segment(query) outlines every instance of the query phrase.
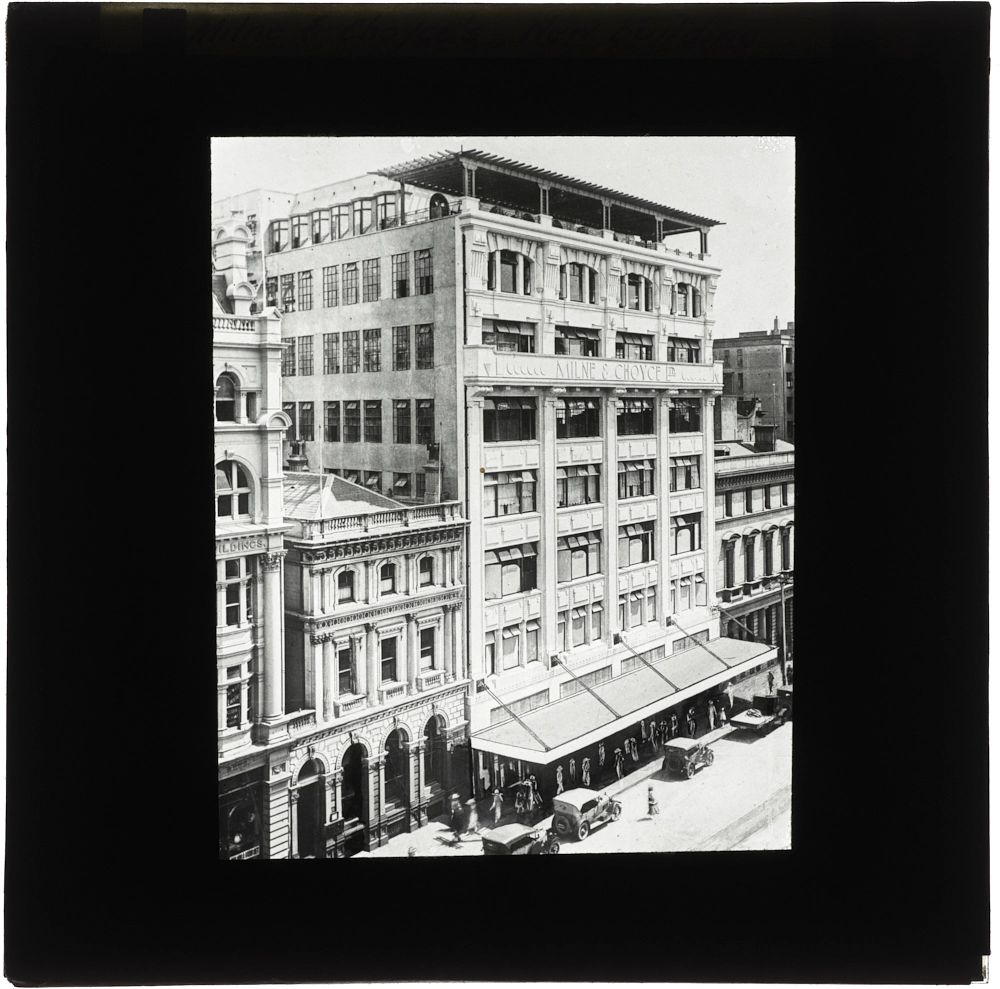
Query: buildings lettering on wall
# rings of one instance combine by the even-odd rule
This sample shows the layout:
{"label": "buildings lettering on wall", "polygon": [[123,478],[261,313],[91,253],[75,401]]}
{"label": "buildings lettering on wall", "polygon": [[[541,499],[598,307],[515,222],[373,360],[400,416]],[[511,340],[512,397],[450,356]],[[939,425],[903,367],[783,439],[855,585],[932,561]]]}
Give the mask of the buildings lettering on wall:
{"label": "buildings lettering on wall", "polygon": [[[476,793],[534,774],[543,797],[552,796],[557,765],[591,763],[599,786],[600,750],[637,731],[639,721],[694,699],[774,657],[769,644],[719,638],[714,498],[713,407],[724,381],[712,354],[713,300],[720,272],[710,261],[707,238],[716,221],[472,150],[438,155],[294,196],[287,217],[274,217],[264,237],[265,303],[283,312],[283,407],[290,421],[285,460],[291,465],[292,443],[301,444],[311,465],[405,504],[457,499],[469,521],[464,581],[471,606],[461,633],[471,679],[467,716]],[[309,772],[338,772],[347,756],[338,749],[313,762]],[[382,758],[381,740],[369,740],[368,758]]]}

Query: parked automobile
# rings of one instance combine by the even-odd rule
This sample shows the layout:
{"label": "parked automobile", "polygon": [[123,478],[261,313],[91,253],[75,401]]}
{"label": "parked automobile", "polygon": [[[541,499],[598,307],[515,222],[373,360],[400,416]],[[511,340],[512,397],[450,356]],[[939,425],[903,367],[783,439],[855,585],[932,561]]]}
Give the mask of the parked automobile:
{"label": "parked automobile", "polygon": [[484,855],[556,854],[559,852],[559,842],[554,831],[528,827],[519,823],[512,823],[487,831],[482,838]]}
{"label": "parked automobile", "polygon": [[662,766],[663,770],[683,775],[690,779],[698,768],[702,766],[711,766],[714,761],[714,754],[709,747],[698,739],[678,737],[664,744],[665,753]]}
{"label": "parked automobile", "polygon": [[553,799],[553,827],[559,836],[564,837],[575,835],[579,841],[585,840],[593,826],[609,821],[618,821],[623,808],[620,802],[606,795],[587,788],[577,788],[563,792]]}

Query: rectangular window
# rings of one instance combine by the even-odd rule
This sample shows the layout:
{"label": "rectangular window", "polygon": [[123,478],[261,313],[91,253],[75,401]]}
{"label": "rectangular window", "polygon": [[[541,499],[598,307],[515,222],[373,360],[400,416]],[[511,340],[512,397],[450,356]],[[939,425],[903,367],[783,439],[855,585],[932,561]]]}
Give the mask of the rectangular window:
{"label": "rectangular window", "polygon": [[785,377],[786,390],[791,390],[793,387],[793,372],[786,372]]}
{"label": "rectangular window", "polygon": [[671,537],[673,554],[680,554],[702,549],[701,534],[701,516],[699,512],[671,518]]}
{"label": "rectangular window", "polygon": [[744,362],[743,351],[740,347],[737,350],[737,367],[744,367]]}
{"label": "rectangular window", "polygon": [[396,226],[396,193],[382,193],[375,197],[375,219],[377,229],[385,229]]}
{"label": "rectangular window", "polygon": [[621,332],[616,334],[615,355],[618,359],[634,361],[653,361],[653,336],[647,335]]}
{"label": "rectangular window", "polygon": [[340,401],[326,401],[324,404],[325,428],[324,440],[327,442],[340,442]]}
{"label": "rectangular window", "polygon": [[656,622],[656,586],[646,588],[646,623]]}
{"label": "rectangular window", "polygon": [[295,376],[296,372],[296,338],[286,338],[282,340],[284,347],[282,357],[281,374],[285,377]]}
{"label": "rectangular window", "polygon": [[289,220],[278,220],[271,223],[270,252],[279,252],[283,250],[289,242]]}
{"label": "rectangular window", "polygon": [[793,363],[793,348],[788,346],[785,350],[785,359],[786,363],[791,364]]}
{"label": "rectangular window", "polygon": [[773,546],[773,531],[762,534],[764,555],[763,561],[764,575],[768,576],[773,575],[774,571]]}
{"label": "rectangular window", "polygon": [[329,239],[330,229],[330,212],[326,209],[316,210],[311,213],[312,231],[312,244],[318,244],[325,242]]}
{"label": "rectangular window", "polygon": [[434,347],[433,324],[417,324],[415,328],[416,338],[416,369],[430,369],[434,367]]}
{"label": "rectangular window", "polygon": [[304,376],[313,374],[313,335],[298,337],[299,367],[299,374]]}
{"label": "rectangular window", "polygon": [[338,306],[339,268],[338,264],[331,266],[327,266],[323,268],[323,303],[324,307],[334,307]]}
{"label": "rectangular window", "polygon": [[628,594],[629,612],[629,622],[630,626],[637,626],[643,624],[642,606],[644,594],[640,591],[633,591]]}
{"label": "rectangular window", "polygon": [[788,415],[793,414],[793,396],[786,396],[786,411]]}
{"label": "rectangular window", "polygon": [[435,430],[434,405],[433,400],[422,399],[417,401],[416,442],[423,445],[434,443]]}
{"label": "rectangular window", "polygon": [[727,517],[734,517],[734,503],[733,492],[729,491],[724,493],[724,515]]}
{"label": "rectangular window", "polygon": [[526,623],[525,630],[525,659],[527,663],[538,661],[538,640],[540,625],[538,621],[530,620]]}
{"label": "rectangular window", "polygon": [[484,403],[484,442],[493,442],[523,441],[536,439],[536,400],[532,398],[485,398]]}
{"label": "rectangular window", "polygon": [[763,488],[764,502],[764,506],[765,510],[773,508],[772,499],[772,493],[773,489],[771,485],[767,485]]}
{"label": "rectangular window", "polygon": [[700,473],[700,456],[693,457],[673,457],[670,461],[670,491],[676,491],[701,488]]}
{"label": "rectangular window", "polygon": [[555,354],[588,357],[598,357],[600,353],[600,331],[591,329],[580,329],[568,327],[556,327]]}
{"label": "rectangular window", "polygon": [[358,304],[358,267],[356,262],[343,264],[343,305]]}
{"label": "rectangular window", "polygon": [[361,418],[361,413],[360,402],[356,401],[344,401],[343,429],[344,435],[342,440],[346,443],[353,443],[360,442]]}
{"label": "rectangular window", "polygon": [[594,464],[568,466],[564,468],[556,467],[556,478],[557,508],[559,508],[600,502],[601,497],[600,486],[600,465]]}
{"label": "rectangular window", "polygon": [[309,218],[305,216],[297,216],[292,219],[292,228],[291,243],[293,248],[297,248],[305,246],[309,243],[309,233],[310,229]]}
{"label": "rectangular window", "polygon": [[393,473],[393,489],[391,493],[395,497],[409,497],[411,493],[411,475],[408,473]]}
{"label": "rectangular window", "polygon": [[381,329],[364,329],[363,334],[363,371],[368,372],[379,372],[381,368]]}
{"label": "rectangular window", "polygon": [[382,683],[392,682],[396,681],[397,663],[397,637],[381,639],[380,645],[381,665],[380,670]]}
{"label": "rectangular window", "polygon": [[350,648],[346,648],[338,651],[338,686],[340,695],[350,695],[354,693],[354,683],[352,657]]}
{"label": "rectangular window", "polygon": [[724,579],[726,588],[731,588],[735,586],[735,539],[729,539],[723,543],[724,561]]}
{"label": "rectangular window", "polygon": [[409,444],[411,440],[411,404],[410,399],[404,400],[394,400],[393,405],[394,431],[394,443],[399,444]]}
{"label": "rectangular window", "polygon": [[414,488],[415,497],[422,500],[426,497],[426,474],[422,472],[419,472],[414,475],[415,490]]}
{"label": "rectangular window", "polygon": [[392,255],[391,260],[392,294],[392,298],[404,298],[409,296],[409,257],[407,253]]}
{"label": "rectangular window", "polygon": [[362,471],[361,484],[368,489],[381,493],[382,487],[381,471]]}
{"label": "rectangular window", "polygon": [[358,373],[360,365],[360,331],[345,331],[343,334],[343,373]]}
{"label": "rectangular window", "polygon": [[537,543],[528,543],[485,553],[485,599],[494,599],[509,596],[536,589],[537,579]]}
{"label": "rectangular window", "polygon": [[281,275],[281,310],[286,313],[295,311],[295,275],[292,273]]}
{"label": "rectangular window", "polygon": [[345,204],[340,206],[335,206],[331,208],[331,221],[333,228],[333,235],[338,239],[346,237],[351,234],[351,215],[350,206]]}
{"label": "rectangular window", "polygon": [[653,543],[655,522],[645,522],[619,526],[618,533],[618,568],[625,568],[633,565],[652,561],[654,557]]}
{"label": "rectangular window", "polygon": [[312,309],[312,286],[313,274],[311,270],[298,273],[298,298],[299,309],[303,311]]}
{"label": "rectangular window", "polygon": [[285,402],[283,405],[283,411],[288,415],[292,425],[286,433],[286,440],[297,439],[297,422],[296,403],[292,402]]}
{"label": "rectangular window", "polygon": [[353,202],[353,228],[355,235],[366,233],[370,229],[372,221],[372,200],[368,199]]}
{"label": "rectangular window", "polygon": [[753,501],[753,488],[748,488],[744,490],[744,498],[745,514],[752,514],[754,510]]}
{"label": "rectangular window", "polygon": [[396,326],[392,327],[393,350],[393,370],[409,370],[411,361],[410,354],[410,326]]}
{"label": "rectangular window", "polygon": [[600,437],[600,400],[596,398],[575,398],[573,399],[560,399],[556,406],[556,438]]}
{"label": "rectangular window", "polygon": [[535,344],[536,325],[531,323],[494,320],[484,320],[483,324],[482,341],[484,346],[492,346],[498,353],[534,353],[536,349]]}
{"label": "rectangular window", "polygon": [[433,293],[433,269],[432,252],[430,248],[414,251],[414,271],[416,291],[416,295],[427,295]]}
{"label": "rectangular window", "polygon": [[742,394],[744,390],[744,375],[742,372],[737,374],[737,388],[738,392]]}
{"label": "rectangular window", "polygon": [[340,372],[340,333],[323,333],[323,374],[335,374]]}
{"label": "rectangular window", "polygon": [[242,689],[240,684],[226,686],[226,727],[239,727],[241,720],[241,693]]}
{"label": "rectangular window", "polygon": [[266,305],[270,307],[278,305],[278,280],[276,276],[273,277],[266,277],[265,281],[266,295]]}
{"label": "rectangular window", "polygon": [[790,528],[786,526],[780,530],[781,550],[781,567],[784,572],[792,569]]}
{"label": "rectangular window", "polygon": [[363,302],[379,301],[380,293],[380,259],[376,258],[362,261],[363,275]]}
{"label": "rectangular window", "polygon": [[626,461],[618,463],[618,495],[621,500],[652,495],[655,493],[654,486],[654,465],[652,461],[646,460],[639,461]]}
{"label": "rectangular window", "polygon": [[431,627],[429,628],[424,628],[420,630],[420,670],[425,671],[434,667],[435,628]]}
{"label": "rectangular window", "polygon": [[748,536],[744,538],[744,558],[745,582],[753,582],[756,578],[755,568],[756,560],[756,548],[754,536]]}
{"label": "rectangular window", "polygon": [[518,625],[512,625],[503,628],[501,632],[501,643],[502,669],[506,671],[518,666],[520,658],[520,630]]}
{"label": "rectangular window", "polygon": [[601,533],[597,530],[561,537],[557,541],[557,582],[566,582],[601,573]]}
{"label": "rectangular window", "polygon": [[382,427],[381,410],[382,404],[381,400],[365,401],[365,442],[372,443],[382,443]]}
{"label": "rectangular window", "polygon": [[[652,399],[619,399],[617,403],[617,431],[619,436],[636,435],[651,435],[655,434],[654,411],[654,403]],[[674,399],[675,404],[680,400]]]}
{"label": "rectangular window", "polygon": [[674,398],[669,413],[669,428],[671,433],[701,432],[701,399]]}
{"label": "rectangular window", "polygon": [[299,405],[299,440],[314,441],[314,409],[313,402],[301,402]]}
{"label": "rectangular window", "polygon": [[783,482],[781,485],[781,503],[782,507],[786,507],[790,505],[789,494],[789,486],[788,482]]}
{"label": "rectangular window", "polygon": [[535,497],[536,475],[535,471],[515,471],[511,472],[487,473],[484,477],[483,500],[484,517],[498,517],[535,511]]}
{"label": "rectangular window", "polygon": [[699,363],[701,358],[701,340],[670,337],[668,342],[667,357],[668,362],[685,363]]}

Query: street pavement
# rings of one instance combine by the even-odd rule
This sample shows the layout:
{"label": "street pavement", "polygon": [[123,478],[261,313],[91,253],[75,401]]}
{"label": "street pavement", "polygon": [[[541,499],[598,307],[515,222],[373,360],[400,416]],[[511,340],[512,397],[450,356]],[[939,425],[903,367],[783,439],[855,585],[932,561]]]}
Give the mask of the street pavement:
{"label": "street pavement", "polygon": [[[660,770],[660,758],[605,789],[624,804],[620,820],[598,826],[583,843],[572,839],[561,841],[561,854],[711,850],[734,848],[745,850],[790,847],[790,821],[792,724],[784,724],[764,734],[728,726],[702,736],[715,753],[714,765],[700,769],[690,781]],[[364,857],[407,857],[412,849],[416,857],[482,855],[481,837],[471,834],[458,841],[443,817],[414,832],[398,836]],[[651,784],[659,806],[659,816],[648,817],[647,792]],[[541,829],[550,825],[550,816],[537,824]],[[479,818],[484,828],[493,822]]]}

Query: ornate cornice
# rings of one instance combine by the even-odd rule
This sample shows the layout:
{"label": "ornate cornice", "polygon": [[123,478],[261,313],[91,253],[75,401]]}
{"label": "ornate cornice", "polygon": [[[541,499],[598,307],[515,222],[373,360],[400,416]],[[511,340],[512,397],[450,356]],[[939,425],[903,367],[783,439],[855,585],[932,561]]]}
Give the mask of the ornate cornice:
{"label": "ornate cornice", "polygon": [[[754,484],[778,483],[784,481],[794,481],[794,465],[767,468],[751,469],[746,472],[735,471],[719,473],[717,460],[715,475],[715,486],[717,491],[729,488],[741,488]],[[789,509],[793,506],[781,506]]]}
{"label": "ornate cornice", "polygon": [[456,601],[456,606],[460,605],[464,589],[461,589],[431,597],[409,598],[399,602],[379,608],[371,609],[304,622],[303,627],[305,632],[315,635],[317,631],[347,624],[370,623],[372,619],[402,613],[411,613],[415,608],[424,609]]}
{"label": "ornate cornice", "polygon": [[298,551],[303,563],[335,562],[340,560],[373,556],[427,546],[450,542],[460,543],[463,535],[463,529],[455,527],[382,537],[363,537],[355,540],[339,542],[328,547],[314,549],[299,547]]}

